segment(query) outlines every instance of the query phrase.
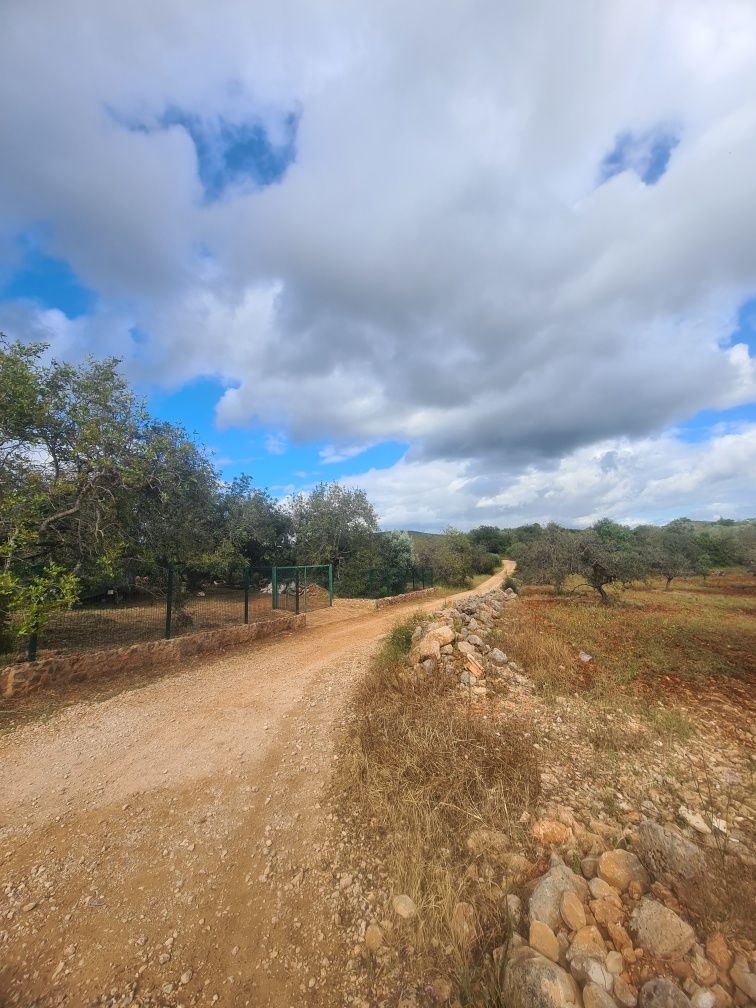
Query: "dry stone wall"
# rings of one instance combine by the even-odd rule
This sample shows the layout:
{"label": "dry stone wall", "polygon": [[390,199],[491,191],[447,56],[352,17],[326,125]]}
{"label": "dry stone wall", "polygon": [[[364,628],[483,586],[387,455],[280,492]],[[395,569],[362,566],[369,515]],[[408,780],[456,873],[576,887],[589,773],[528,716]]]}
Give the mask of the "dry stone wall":
{"label": "dry stone wall", "polygon": [[404,602],[431,596],[435,590],[434,588],[428,588],[375,600],[375,607],[378,609],[400,604]]}
{"label": "dry stone wall", "polygon": [[122,674],[146,672],[189,658],[222,650],[252,641],[304,628],[306,624],[306,616],[302,614],[284,616],[248,624],[185,635],[177,638],[136,644],[114,649],[48,657],[31,663],[15,664],[0,670],[0,696],[7,698],[14,696],[26,695],[48,687],[59,687]]}

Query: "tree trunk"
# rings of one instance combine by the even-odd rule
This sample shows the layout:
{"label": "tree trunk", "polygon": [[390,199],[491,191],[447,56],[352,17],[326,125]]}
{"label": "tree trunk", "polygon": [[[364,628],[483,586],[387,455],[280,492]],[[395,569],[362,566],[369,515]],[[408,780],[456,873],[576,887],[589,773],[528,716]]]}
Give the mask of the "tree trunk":
{"label": "tree trunk", "polygon": [[596,585],[596,589],[600,596],[600,600],[602,605],[610,605],[610,600],[608,595],[604,589],[603,584]]}
{"label": "tree trunk", "polygon": [[668,575],[664,576],[666,577],[665,591],[669,591],[673,577]]}

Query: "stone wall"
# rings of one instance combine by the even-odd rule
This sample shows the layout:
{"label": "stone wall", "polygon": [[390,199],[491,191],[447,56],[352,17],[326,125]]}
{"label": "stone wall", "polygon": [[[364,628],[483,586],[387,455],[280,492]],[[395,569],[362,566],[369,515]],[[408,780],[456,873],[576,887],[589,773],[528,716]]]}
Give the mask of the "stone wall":
{"label": "stone wall", "polygon": [[375,604],[376,609],[400,604],[404,602],[431,596],[435,590],[433,587],[384,598],[376,599]]}
{"label": "stone wall", "polygon": [[140,643],[114,649],[53,656],[29,663],[19,663],[0,669],[0,696],[7,698],[27,694],[52,686],[63,686],[126,673],[147,672],[181,660],[222,650],[259,639],[305,628],[306,616],[301,614],[282,616],[258,622],[184,635],[173,639]]}

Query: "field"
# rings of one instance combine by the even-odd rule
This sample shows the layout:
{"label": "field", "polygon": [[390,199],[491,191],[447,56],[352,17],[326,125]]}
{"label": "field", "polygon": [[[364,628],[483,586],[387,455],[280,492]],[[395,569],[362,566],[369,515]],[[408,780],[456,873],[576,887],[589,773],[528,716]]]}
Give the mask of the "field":
{"label": "field", "polygon": [[[421,926],[392,932],[391,949],[408,964],[403,982],[424,990],[451,987],[464,1005],[502,1005],[495,946],[505,944],[510,924],[502,913],[508,880],[490,876],[491,862],[521,860],[530,879],[548,865],[523,822],[565,816],[607,828],[613,844],[625,841],[642,817],[679,825],[682,806],[709,822],[725,823],[738,850],[753,849],[753,803],[748,762],[754,739],[756,651],[756,578],[734,570],[722,576],[675,581],[668,592],[661,580],[636,584],[615,593],[610,606],[568,584],[563,596],[541,586],[523,586],[519,601],[508,608],[490,642],[506,653],[518,674],[506,674],[472,707],[453,681],[443,678],[422,684],[403,671],[416,618],[401,623],[387,639],[351,701],[354,714],[343,740],[332,789],[337,801],[345,801],[343,820],[362,859],[369,853],[374,878],[385,873],[394,892],[408,892],[420,908]],[[720,930],[730,939],[752,941],[756,892],[744,879],[742,864],[714,834],[707,853],[711,891],[702,891],[687,909],[701,936]],[[474,946],[460,947],[457,915],[460,904],[482,924],[482,939]],[[503,846],[500,852],[477,852],[475,829]],[[375,975],[368,994],[376,998],[392,988],[388,975]]]}
{"label": "field", "polygon": [[[743,572],[730,572],[723,575],[673,581],[670,591],[665,591],[662,579],[637,584],[615,595],[612,606],[599,606],[595,594],[572,593],[569,581],[563,596],[542,587],[526,587],[522,592],[526,617],[517,632],[521,646],[528,648],[528,632],[567,646],[571,656],[569,668],[579,680],[589,683],[599,674],[616,686],[636,682],[640,690],[658,690],[660,676],[666,683],[699,684],[710,682],[725,684],[752,683],[756,674],[756,578]],[[559,662],[542,654],[532,671],[540,677],[560,681]],[[590,654],[594,658],[588,669],[575,659],[576,649]]]}

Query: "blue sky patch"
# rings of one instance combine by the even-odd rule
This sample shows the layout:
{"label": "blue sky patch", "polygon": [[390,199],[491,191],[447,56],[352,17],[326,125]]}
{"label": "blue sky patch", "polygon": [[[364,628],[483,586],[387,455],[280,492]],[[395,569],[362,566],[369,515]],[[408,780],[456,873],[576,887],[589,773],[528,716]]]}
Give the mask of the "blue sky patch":
{"label": "blue sky patch", "polygon": [[269,488],[276,496],[307,488],[320,481],[330,481],[364,472],[371,468],[386,468],[397,462],[406,452],[407,444],[387,441],[369,447],[359,454],[335,463],[326,464],[320,454],[324,447],[322,442],[291,443],[280,432],[268,427],[256,426],[218,430],[215,424],[215,407],[226,386],[213,379],[203,378],[193,381],[170,393],[153,388],[144,388],[137,390],[146,397],[150,412],[160,419],[180,423],[211,450],[213,460],[227,480],[243,473],[251,475],[257,486]]}
{"label": "blue sky patch", "polygon": [[58,309],[71,318],[86,314],[92,310],[97,299],[96,294],[81,284],[67,262],[45,254],[29,236],[20,236],[16,242],[22,256],[20,266],[17,262],[12,268],[0,266],[0,301],[29,300],[47,309]]}
{"label": "blue sky patch", "polygon": [[667,170],[672,153],[679,143],[679,138],[670,132],[662,130],[653,130],[645,133],[637,133],[626,131],[617,135],[613,149],[603,158],[600,167],[600,182],[604,182],[616,175],[628,170],[633,170],[646,185],[653,185],[662,177]]}
{"label": "blue sky patch", "polygon": [[107,111],[118,124],[130,130],[147,133],[180,125],[187,133],[195,146],[198,173],[207,203],[219,199],[228,187],[246,182],[263,187],[280,181],[291,163],[296,160],[296,140],[300,117],[300,111],[289,111],[282,116],[280,124],[282,142],[274,142],[258,117],[234,123],[220,115],[209,119],[176,106],[169,106],[154,124],[130,118],[109,107]]}

